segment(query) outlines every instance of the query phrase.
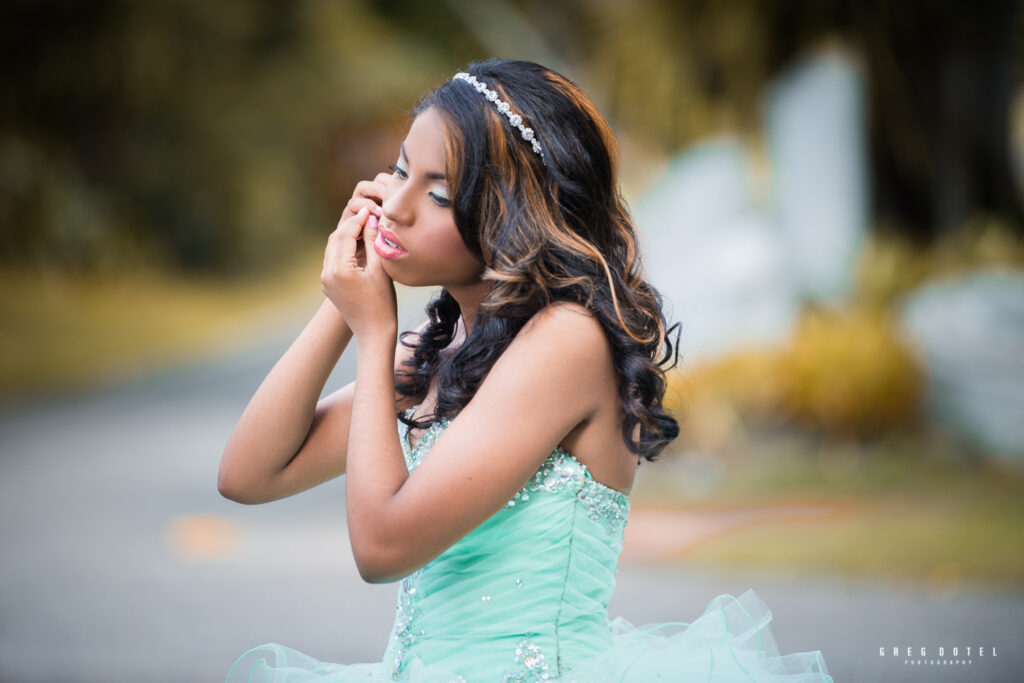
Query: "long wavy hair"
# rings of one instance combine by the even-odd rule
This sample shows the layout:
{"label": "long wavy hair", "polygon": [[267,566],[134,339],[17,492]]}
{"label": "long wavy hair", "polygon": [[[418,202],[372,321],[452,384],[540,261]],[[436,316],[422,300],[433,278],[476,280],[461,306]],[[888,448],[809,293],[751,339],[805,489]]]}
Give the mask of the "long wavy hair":
{"label": "long wavy hair", "polygon": [[[677,421],[661,406],[666,388],[665,372],[678,364],[678,323],[667,329],[660,294],[644,279],[636,232],[617,184],[618,148],[612,129],[590,100],[571,80],[533,62],[494,59],[471,64],[466,70],[498,93],[535,133],[543,151],[543,160],[493,104],[464,81],[450,80],[426,95],[413,111],[413,116],[431,108],[440,114],[445,130],[446,172],[456,225],[466,245],[485,267],[482,278],[492,282],[465,341],[451,354],[440,353],[453,339],[461,307],[445,288],[426,307],[429,321],[422,333],[402,332],[401,344],[415,351],[395,380],[396,392],[423,402],[434,377],[438,380],[436,412],[414,421],[399,413],[397,417],[411,428],[424,428],[443,417],[453,418],[471,399],[494,363],[530,318],[553,301],[569,301],[584,305],[600,322],[612,348],[623,418],[621,433],[630,451],[651,461],[680,433]],[[668,338],[676,331],[675,346]]]}

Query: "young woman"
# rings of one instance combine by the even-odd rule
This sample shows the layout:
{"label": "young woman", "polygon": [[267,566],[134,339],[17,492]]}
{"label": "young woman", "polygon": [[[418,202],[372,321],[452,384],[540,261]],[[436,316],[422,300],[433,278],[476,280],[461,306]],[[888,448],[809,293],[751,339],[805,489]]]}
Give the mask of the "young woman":
{"label": "young woman", "polygon": [[[639,459],[651,460],[678,435],[678,423],[662,408],[666,372],[677,360],[658,294],[644,279],[633,226],[617,188],[616,143],[610,127],[583,92],[559,74],[530,62],[493,60],[474,64],[422,99],[390,174],[359,184],[326,248],[321,277],[325,303],[253,396],[226,446],[218,482],[223,495],[251,504],[289,496],[345,473],[347,516],[352,549],[361,577],[370,582],[400,581],[396,622],[382,663],[326,664],[274,643],[246,653],[233,668],[228,680],[292,681],[407,680],[453,681],[614,680],[768,680],[789,672],[787,680],[830,681],[820,652],[780,656],[767,626],[771,614],[751,590],[738,599],[719,595],[695,623],[636,630],[619,620],[614,629],[606,614],[629,507],[628,496]],[[398,337],[394,283],[441,288],[421,326]],[[355,381],[318,402],[326,377],[354,336],[358,366]]]}

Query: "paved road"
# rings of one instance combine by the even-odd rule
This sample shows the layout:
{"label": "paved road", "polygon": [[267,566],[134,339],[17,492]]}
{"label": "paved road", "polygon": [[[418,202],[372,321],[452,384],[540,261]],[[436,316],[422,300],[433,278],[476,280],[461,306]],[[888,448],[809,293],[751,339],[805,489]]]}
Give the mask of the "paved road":
{"label": "paved road", "polygon": [[[47,683],[220,681],[234,658],[249,647],[271,640],[288,644],[326,660],[350,662],[380,659],[393,618],[395,587],[366,585],[359,580],[349,552],[345,529],[342,481],[332,482],[292,499],[250,508],[222,500],[214,489],[218,459],[225,440],[253,389],[302,324],[294,321],[283,326],[279,336],[219,358],[91,394],[10,408],[0,415],[0,683]],[[943,599],[921,590],[809,577],[775,577],[743,571],[713,575],[664,569],[624,559],[611,612],[637,622],[693,620],[714,595],[754,589],[774,611],[773,631],[782,652],[822,649],[836,681],[1018,681],[1024,673],[1024,592],[968,591]],[[986,647],[986,655],[963,665],[905,665],[906,657],[879,656],[879,646],[890,648]],[[352,376],[351,364],[344,360],[327,387],[339,386]]]}

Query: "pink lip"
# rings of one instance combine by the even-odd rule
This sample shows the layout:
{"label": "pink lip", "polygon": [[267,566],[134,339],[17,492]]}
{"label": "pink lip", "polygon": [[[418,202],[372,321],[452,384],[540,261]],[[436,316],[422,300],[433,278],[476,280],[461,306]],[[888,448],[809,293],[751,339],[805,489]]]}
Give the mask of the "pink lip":
{"label": "pink lip", "polygon": [[[383,259],[396,259],[408,254],[408,253],[390,230],[378,226],[378,233],[374,243],[375,250]],[[398,248],[390,246],[384,242],[385,238],[398,245]]]}
{"label": "pink lip", "polygon": [[390,241],[395,244],[400,248],[404,248],[400,241],[396,237],[393,232],[379,224],[378,225],[378,229],[381,234]]}

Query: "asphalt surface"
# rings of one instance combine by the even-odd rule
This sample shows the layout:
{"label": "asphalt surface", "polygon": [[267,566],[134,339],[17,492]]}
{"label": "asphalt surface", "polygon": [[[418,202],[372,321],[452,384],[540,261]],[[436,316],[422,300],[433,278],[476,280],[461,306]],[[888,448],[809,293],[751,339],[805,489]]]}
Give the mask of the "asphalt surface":
{"label": "asphalt surface", "polygon": [[[294,320],[224,356],[161,372],[88,394],[23,403],[0,412],[0,683],[221,681],[235,658],[250,647],[274,640],[328,661],[359,662],[380,660],[394,616],[395,585],[368,585],[360,581],[349,551],[345,525],[343,480],[336,480],[298,496],[264,506],[247,507],[222,499],[216,490],[216,473],[222,447],[253,390],[304,323]],[[819,576],[779,576],[738,569],[713,575],[623,558],[610,613],[636,623],[694,620],[715,595],[754,589],[773,611],[772,631],[782,653],[821,649],[836,681],[1024,681],[1024,591],[967,587],[952,595],[937,595],[917,586],[891,586]],[[330,391],[354,376],[349,353],[327,385]],[[935,663],[940,645],[948,662],[958,646],[962,663]],[[417,305],[402,301],[410,327]]]}

